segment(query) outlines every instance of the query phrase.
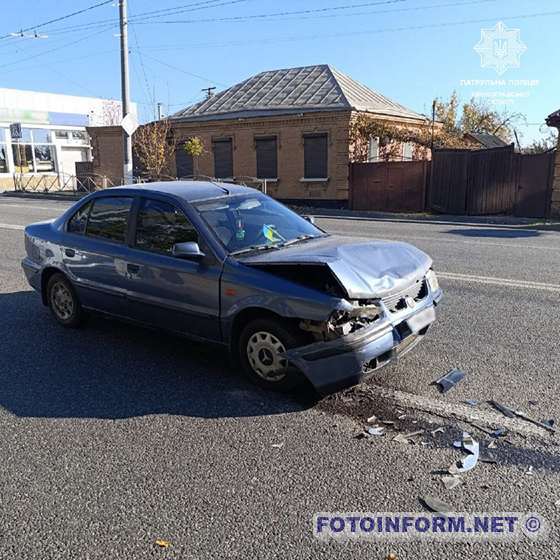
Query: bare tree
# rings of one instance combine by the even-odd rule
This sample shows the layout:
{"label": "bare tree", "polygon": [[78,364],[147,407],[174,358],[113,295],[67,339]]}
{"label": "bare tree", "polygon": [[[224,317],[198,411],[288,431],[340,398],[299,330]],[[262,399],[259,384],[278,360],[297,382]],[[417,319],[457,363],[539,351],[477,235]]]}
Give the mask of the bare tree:
{"label": "bare tree", "polygon": [[149,180],[155,180],[169,178],[176,147],[176,143],[170,121],[168,119],[164,119],[141,126],[137,129],[133,136],[133,150],[136,157],[138,166],[141,170],[141,174]]}

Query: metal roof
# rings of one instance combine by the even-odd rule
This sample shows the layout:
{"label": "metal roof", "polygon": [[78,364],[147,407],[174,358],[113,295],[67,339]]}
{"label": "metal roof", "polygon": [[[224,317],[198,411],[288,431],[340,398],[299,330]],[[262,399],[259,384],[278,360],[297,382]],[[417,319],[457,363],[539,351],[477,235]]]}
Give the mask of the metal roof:
{"label": "metal roof", "polygon": [[241,185],[223,182],[199,181],[167,181],[165,182],[144,183],[137,185],[131,185],[119,187],[115,187],[102,191],[96,191],[100,193],[118,194],[122,191],[134,191],[133,194],[160,193],[172,195],[188,202],[193,202],[199,200],[204,200],[223,196],[226,194],[224,188],[228,190],[231,195],[255,193],[255,189]]}
{"label": "metal roof", "polygon": [[507,146],[508,144],[496,135],[488,133],[481,133],[471,132],[466,134],[478,142],[485,148],[494,148]]}
{"label": "metal roof", "polygon": [[426,121],[426,117],[410,110],[361,84],[328,65],[317,65],[297,68],[282,69],[262,72],[207,99],[186,108],[172,115],[171,119],[183,121],[197,121],[269,116],[320,111],[355,110],[381,115]]}

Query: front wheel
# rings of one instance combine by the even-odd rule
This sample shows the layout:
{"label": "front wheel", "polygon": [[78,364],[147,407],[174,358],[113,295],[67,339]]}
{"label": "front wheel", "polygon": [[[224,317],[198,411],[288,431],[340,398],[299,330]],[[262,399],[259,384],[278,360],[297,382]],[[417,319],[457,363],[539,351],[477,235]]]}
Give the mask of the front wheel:
{"label": "front wheel", "polygon": [[245,373],[257,384],[268,389],[279,391],[289,391],[301,384],[303,380],[301,373],[290,364],[282,354],[287,350],[306,344],[299,333],[295,334],[291,331],[288,324],[280,320],[264,319],[258,319],[252,321],[245,326],[239,338],[239,359]]}
{"label": "front wheel", "polygon": [[78,327],[82,322],[82,309],[73,287],[64,275],[60,273],[55,273],[49,279],[47,285],[47,300],[52,313],[57,321],[64,326],[72,328]]}

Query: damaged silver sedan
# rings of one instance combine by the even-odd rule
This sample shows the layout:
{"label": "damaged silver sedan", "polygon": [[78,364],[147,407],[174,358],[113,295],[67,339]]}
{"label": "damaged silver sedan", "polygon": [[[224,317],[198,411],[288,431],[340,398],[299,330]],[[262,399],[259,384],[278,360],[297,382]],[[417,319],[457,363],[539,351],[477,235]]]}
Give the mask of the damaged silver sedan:
{"label": "damaged silver sedan", "polygon": [[108,189],[87,196],[55,220],[29,225],[25,231],[26,257],[21,264],[31,285],[39,292],[59,323],[70,328],[81,324],[85,312],[94,311],[227,346],[235,360],[251,379],[267,388],[291,390],[307,380],[322,394],[359,382],[364,375],[379,368],[413,348],[420,341],[436,318],[434,308],[443,296],[428,255],[408,244],[330,235],[278,202],[253,189],[225,183],[201,182],[174,182]]}

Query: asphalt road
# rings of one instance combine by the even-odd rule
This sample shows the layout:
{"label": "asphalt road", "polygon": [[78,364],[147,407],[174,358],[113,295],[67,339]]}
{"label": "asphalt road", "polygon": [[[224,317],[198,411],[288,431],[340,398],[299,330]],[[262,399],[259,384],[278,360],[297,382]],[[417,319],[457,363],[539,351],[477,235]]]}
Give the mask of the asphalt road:
{"label": "asphalt road", "polygon": [[[427,439],[428,446],[395,443],[389,435],[356,440],[356,398],[352,392],[337,401],[339,414],[333,414],[332,400],[322,403],[262,392],[240,378],[217,349],[94,317],[84,330],[69,331],[57,326],[26,283],[18,263],[23,254],[23,224],[57,216],[67,205],[61,202],[0,198],[0,425],[0,558],[345,558],[384,558],[393,550],[399,559],[552,558],[559,556],[558,513],[560,459],[557,436],[528,437],[512,432],[509,444],[498,442],[497,464],[479,463],[459,487],[446,491],[437,472],[458,457],[450,444],[461,426],[444,412],[437,416],[406,408],[407,421],[416,426],[445,426],[446,433]],[[560,311],[560,233],[478,227],[323,219],[318,223],[329,231],[348,235],[407,240],[428,252],[434,259],[445,293],[438,321],[424,343],[399,362],[364,383],[416,396],[452,412],[464,399],[495,399],[539,418],[560,418]],[[311,532],[312,515],[318,511],[421,512],[418,496],[433,495],[451,504],[456,511],[538,512],[553,525],[547,539],[509,543],[356,542],[347,544],[317,542]],[[456,365],[468,375],[454,390],[441,396],[430,382]],[[360,401],[361,415],[397,413],[385,401]],[[172,544],[164,550],[153,543],[162,538]],[[483,439],[484,433],[473,429],[472,434]],[[482,403],[473,410],[490,408]]]}

